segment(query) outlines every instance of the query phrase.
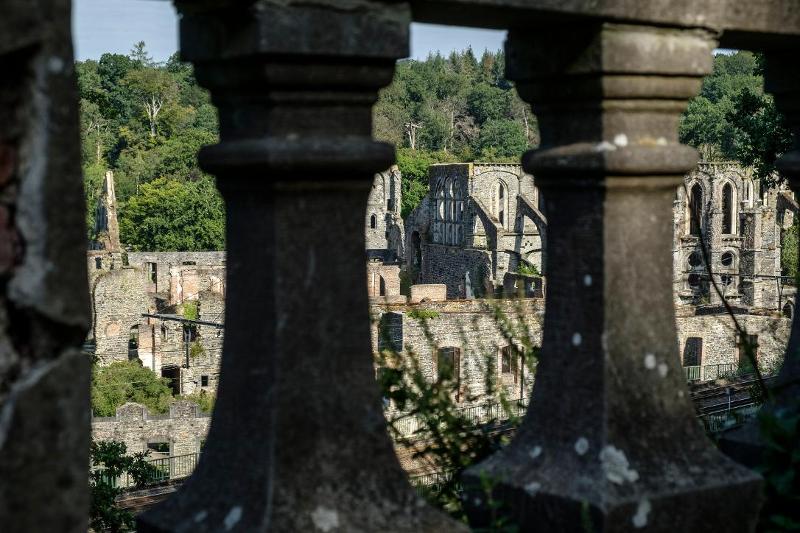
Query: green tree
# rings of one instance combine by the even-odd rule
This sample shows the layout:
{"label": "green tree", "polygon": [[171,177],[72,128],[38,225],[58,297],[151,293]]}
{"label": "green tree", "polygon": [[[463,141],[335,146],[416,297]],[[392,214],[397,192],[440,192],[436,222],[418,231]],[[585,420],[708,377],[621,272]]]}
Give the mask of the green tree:
{"label": "green tree", "polygon": [[224,249],[224,208],[222,200],[211,180],[206,177],[193,182],[184,182],[172,179],[159,178],[141,186],[139,195],[131,197],[120,210],[120,230],[122,242],[137,250],[160,251],[203,251]]}
{"label": "green tree", "polygon": [[745,165],[754,167],[756,173],[763,182],[774,183],[775,161],[791,147],[791,134],[785,125],[783,117],[776,109],[772,97],[746,88],[734,95],[732,109],[728,111],[725,118],[734,130],[733,151],[734,157]]}
{"label": "green tree", "polygon": [[91,394],[93,412],[98,416],[114,416],[117,408],[128,402],[134,402],[142,404],[152,411],[160,413],[166,412],[173,399],[171,389],[166,378],[160,378],[151,370],[142,366],[138,361],[123,361],[113,363],[104,367],[94,367],[93,372]]}
{"label": "green tree", "polygon": [[159,117],[164,109],[169,106],[177,96],[178,88],[175,80],[169,72],[161,68],[145,67],[129,71],[123,82],[129,87],[135,100],[146,117],[151,139],[157,136]]}
{"label": "green tree", "polygon": [[134,530],[134,517],[129,511],[119,508],[116,501],[117,497],[122,494],[123,488],[115,486],[114,481],[127,473],[135,487],[142,487],[156,472],[156,468],[146,462],[147,452],[138,452],[130,456],[124,443],[117,441],[93,441],[90,448],[91,468],[89,478],[91,500],[90,515],[90,524],[93,531],[117,532]]}
{"label": "green tree", "polygon": [[506,119],[498,119],[487,122],[481,130],[475,149],[480,156],[488,160],[505,159],[514,162],[518,162],[528,146],[524,131],[519,122]]}
{"label": "green tree", "polygon": [[800,234],[800,221],[795,219],[794,224],[783,233],[781,253],[781,259],[782,275],[790,277],[794,280],[799,280],[800,272],[798,268],[798,249]]}

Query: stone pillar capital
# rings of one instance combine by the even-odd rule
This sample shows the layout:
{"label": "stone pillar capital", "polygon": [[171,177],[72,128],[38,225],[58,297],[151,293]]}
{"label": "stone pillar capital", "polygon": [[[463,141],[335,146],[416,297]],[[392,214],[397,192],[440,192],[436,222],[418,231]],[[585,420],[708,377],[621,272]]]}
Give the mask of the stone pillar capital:
{"label": "stone pillar capital", "polygon": [[530,102],[540,121],[542,133],[541,149],[528,154],[524,161],[527,170],[545,176],[562,171],[630,176],[681,175],[693,167],[697,159],[695,149],[678,144],[677,123],[690,98],[698,92],[704,75],[710,73],[715,39],[710,32],[603,23],[564,28],[560,26],[510,32],[507,48],[509,77],[516,82],[521,96]]}

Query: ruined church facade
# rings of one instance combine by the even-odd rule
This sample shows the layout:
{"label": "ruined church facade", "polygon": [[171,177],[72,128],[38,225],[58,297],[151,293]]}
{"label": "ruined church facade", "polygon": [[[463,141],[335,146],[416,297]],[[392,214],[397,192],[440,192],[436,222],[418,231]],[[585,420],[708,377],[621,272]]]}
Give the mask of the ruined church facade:
{"label": "ruined church facade", "polygon": [[547,221],[542,209],[543,200],[534,184],[533,177],[523,172],[519,164],[432,164],[429,173],[429,192],[406,220],[406,265],[414,283],[442,283],[446,285],[448,298],[471,298],[489,296],[502,287],[505,280],[521,270],[543,273],[546,268],[545,251],[543,246]]}
{"label": "ruined church facade", "polygon": [[[702,163],[685,177],[685,186],[678,189],[674,204],[674,231],[673,252],[675,301],[677,305],[719,306],[723,298],[736,308],[754,312],[782,311],[788,317],[793,314],[795,289],[791,280],[782,276],[781,251],[783,234],[792,224],[797,211],[797,204],[792,194],[785,186],[763,187],[751,170],[732,163],[707,163]],[[713,284],[718,286],[720,294],[714,289]]]}

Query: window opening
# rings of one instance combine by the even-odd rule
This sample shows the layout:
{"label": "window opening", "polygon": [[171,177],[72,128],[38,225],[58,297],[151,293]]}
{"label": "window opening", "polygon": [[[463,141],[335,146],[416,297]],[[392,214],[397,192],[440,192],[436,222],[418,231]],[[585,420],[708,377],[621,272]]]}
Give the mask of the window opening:
{"label": "window opening", "polygon": [[699,337],[688,337],[685,343],[683,355],[683,366],[700,366],[702,361],[703,338]]}
{"label": "window opening", "polygon": [[733,201],[733,189],[731,184],[727,183],[723,186],[722,193],[722,208],[723,212],[722,231],[723,234],[733,234],[733,221],[734,217],[733,212],[734,208]]}
{"label": "window opening", "polygon": [[692,186],[690,193],[689,211],[690,225],[690,234],[698,236],[700,235],[700,231],[702,211],[702,190],[699,184],[696,184]]}

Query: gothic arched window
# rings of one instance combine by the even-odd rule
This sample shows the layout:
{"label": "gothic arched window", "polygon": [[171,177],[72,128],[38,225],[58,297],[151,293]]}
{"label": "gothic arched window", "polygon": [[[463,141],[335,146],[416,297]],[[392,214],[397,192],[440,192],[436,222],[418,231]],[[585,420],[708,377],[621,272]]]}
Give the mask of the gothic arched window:
{"label": "gothic arched window", "polygon": [[377,216],[374,214],[372,214],[370,218],[370,225],[371,229],[375,229],[377,226]]}
{"label": "gothic arched window", "polygon": [[505,228],[507,224],[507,192],[504,184],[500,181],[497,188],[497,202],[495,214],[496,214],[501,226]]}
{"label": "gothic arched window", "polygon": [[699,184],[694,184],[691,188],[689,202],[689,220],[690,234],[699,236],[701,227],[702,207],[703,200],[702,197],[702,189]]}
{"label": "gothic arched window", "polygon": [[734,210],[735,212],[733,187],[730,183],[726,183],[722,189],[722,210],[723,214],[722,223],[722,234],[730,234],[734,233]]}

